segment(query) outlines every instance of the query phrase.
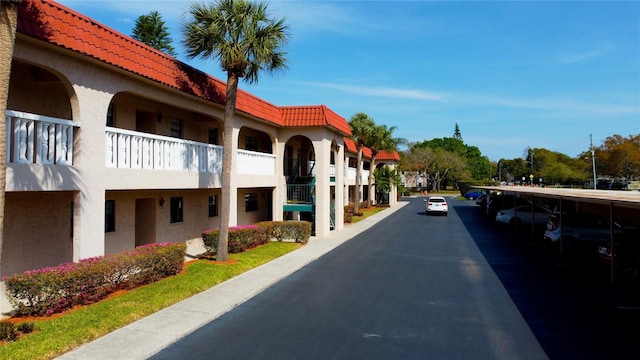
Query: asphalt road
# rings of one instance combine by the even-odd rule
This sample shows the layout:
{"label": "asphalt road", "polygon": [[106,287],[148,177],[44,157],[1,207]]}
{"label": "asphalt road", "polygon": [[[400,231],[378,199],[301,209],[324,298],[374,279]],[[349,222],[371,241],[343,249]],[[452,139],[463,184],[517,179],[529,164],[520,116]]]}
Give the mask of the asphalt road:
{"label": "asphalt road", "polygon": [[607,282],[607,273],[598,267],[559,263],[542,245],[523,240],[527,237],[487,221],[473,201],[450,200],[450,216],[425,216],[423,199],[413,198],[411,203],[346,243],[154,356],[153,359],[543,359],[566,359],[639,358],[634,348],[640,331],[622,328],[637,323],[637,313],[617,310],[619,300]]}

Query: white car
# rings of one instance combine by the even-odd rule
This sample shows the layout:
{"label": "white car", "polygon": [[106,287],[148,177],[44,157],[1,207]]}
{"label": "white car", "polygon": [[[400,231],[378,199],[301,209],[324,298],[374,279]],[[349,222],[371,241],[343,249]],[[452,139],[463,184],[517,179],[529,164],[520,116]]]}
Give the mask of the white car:
{"label": "white car", "polygon": [[546,225],[550,214],[551,214],[551,210],[544,206],[534,205],[535,206],[523,205],[514,208],[499,210],[496,216],[496,221],[502,223],[509,224],[515,226],[522,224]]}
{"label": "white car", "polygon": [[442,214],[446,216],[448,213],[448,206],[447,202],[445,198],[440,196],[430,196],[425,200],[426,204],[426,210],[425,215],[429,215],[431,213],[438,213]]}

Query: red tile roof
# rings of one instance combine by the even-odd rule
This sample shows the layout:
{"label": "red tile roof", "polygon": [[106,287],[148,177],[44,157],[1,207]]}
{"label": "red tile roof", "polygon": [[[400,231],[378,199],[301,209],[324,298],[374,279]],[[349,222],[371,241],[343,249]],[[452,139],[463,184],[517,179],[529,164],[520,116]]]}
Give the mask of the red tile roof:
{"label": "red tile roof", "polygon": [[[346,151],[352,152],[353,153],[357,153],[357,146],[355,142],[350,138],[345,137],[344,140]],[[372,156],[371,150],[369,148],[365,147],[363,149],[363,157],[370,159]]]}
{"label": "red tile roof", "polygon": [[282,118],[284,119],[284,125],[292,127],[306,127],[327,126],[335,129],[345,135],[351,136],[351,130],[346,120],[331,110],[325,105],[319,105],[315,106],[289,106],[281,107]]}
{"label": "red tile roof", "polygon": [[[398,151],[389,151],[383,150],[379,151],[376,157],[376,160],[391,160],[400,161],[400,157]],[[345,137],[344,140],[346,151],[354,153],[357,153],[357,146],[355,142],[350,138]],[[372,158],[372,152],[370,148],[365,147],[363,150],[363,157],[370,159]]]}
{"label": "red tile roof", "polygon": [[378,152],[376,159],[379,160],[389,160],[400,161],[400,157],[398,152],[396,151],[392,151],[382,150]]}
{"label": "red tile roof", "polygon": [[[226,83],[175,59],[159,51],[105,26],[75,11],[50,0],[29,0],[21,3],[18,20],[18,32],[95,59],[167,86],[221,105],[225,104]],[[325,126],[330,127],[345,135],[352,135],[347,121],[325,106],[291,107],[280,108],[249,93],[238,89],[236,110],[280,126]]]}

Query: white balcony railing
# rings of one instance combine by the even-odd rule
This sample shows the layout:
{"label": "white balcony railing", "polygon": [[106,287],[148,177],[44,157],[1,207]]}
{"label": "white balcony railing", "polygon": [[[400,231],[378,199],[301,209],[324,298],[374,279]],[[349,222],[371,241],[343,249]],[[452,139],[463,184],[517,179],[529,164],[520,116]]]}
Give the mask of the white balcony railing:
{"label": "white balcony railing", "polygon": [[237,154],[237,173],[245,175],[275,175],[276,156],[272,154],[244,150],[238,149]]}
{"label": "white balcony railing", "polygon": [[48,165],[56,164],[69,166],[73,164],[74,127],[79,127],[78,123],[72,121],[16,111],[7,110],[5,114],[6,118],[7,152],[7,163],[41,164]]}
{"label": "white balcony railing", "polygon": [[330,164],[329,167],[330,165],[329,169],[330,173],[328,174],[332,177],[335,177],[336,175],[336,165],[334,164]]}
{"label": "white balcony railing", "polygon": [[[345,170],[346,178],[349,180],[354,180],[356,179],[357,169],[352,167],[346,167]],[[365,184],[364,183],[368,178],[369,174],[369,170],[362,170],[361,177],[361,184]]]}
{"label": "white balcony railing", "polygon": [[120,168],[167,170],[194,171],[212,173],[221,173],[223,149],[221,146],[139,132],[116,128],[108,127],[106,131],[105,152],[106,156],[105,163],[107,167]]}

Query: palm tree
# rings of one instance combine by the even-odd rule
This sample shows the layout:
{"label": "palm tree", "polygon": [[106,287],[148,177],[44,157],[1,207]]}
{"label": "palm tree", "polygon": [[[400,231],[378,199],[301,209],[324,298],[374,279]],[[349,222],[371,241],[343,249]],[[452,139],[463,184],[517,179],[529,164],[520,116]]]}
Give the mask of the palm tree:
{"label": "palm tree", "polygon": [[376,125],[373,119],[363,112],[361,112],[354,115],[349,122],[353,139],[357,147],[357,165],[355,187],[354,214],[359,213],[359,206],[361,201],[360,192],[362,165],[362,157],[363,149],[369,142],[371,137],[375,135],[374,132],[376,128]]}
{"label": "palm tree", "polygon": [[379,195],[377,201],[382,202],[387,194],[389,194],[393,186],[396,186],[401,183],[402,180],[399,173],[395,169],[391,169],[388,165],[386,165],[378,169],[375,169],[374,173],[375,177],[376,190]]}
{"label": "palm tree", "polygon": [[18,10],[18,0],[2,0],[0,3],[0,263],[2,258],[4,220],[5,200],[6,172],[6,160],[7,142],[5,128],[7,127],[5,114],[7,107],[8,95],[11,69],[17,24]]}
{"label": "palm tree", "polygon": [[375,190],[373,186],[375,179],[374,172],[376,159],[379,152],[384,150],[391,151],[397,150],[397,146],[402,143],[406,143],[405,139],[391,137],[393,133],[397,128],[395,125],[389,128],[385,125],[380,125],[375,128],[368,140],[366,147],[370,148],[372,155],[371,166],[371,170],[368,177],[369,201],[370,205],[375,197]]}
{"label": "palm tree", "polygon": [[257,83],[261,71],[273,72],[287,69],[285,53],[280,50],[288,41],[288,28],[283,19],[272,19],[267,12],[267,5],[263,3],[255,4],[245,0],[220,0],[210,4],[192,4],[189,11],[191,17],[183,25],[183,42],[189,58],[219,59],[221,67],[227,74],[223,137],[224,150],[222,172],[221,207],[219,231],[219,240],[216,258],[220,261],[228,260],[228,233],[230,214],[232,157],[234,120],[239,79],[243,78],[249,83]]}

